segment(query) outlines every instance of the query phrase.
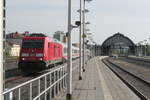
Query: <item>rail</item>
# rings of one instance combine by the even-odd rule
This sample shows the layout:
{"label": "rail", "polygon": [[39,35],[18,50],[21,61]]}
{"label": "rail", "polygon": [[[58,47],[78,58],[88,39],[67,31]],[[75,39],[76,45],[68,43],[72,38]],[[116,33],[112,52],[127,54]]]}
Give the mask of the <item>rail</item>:
{"label": "rail", "polygon": [[[13,98],[9,99],[10,100],[41,100],[39,99],[46,100],[50,100],[56,96],[62,89],[66,87],[66,82],[67,70],[67,66],[65,65],[61,66],[60,67],[53,70],[49,72],[38,77],[28,81],[17,86],[7,90],[3,92],[3,94],[5,98],[5,100],[6,100],[6,97],[7,99],[9,94],[13,95]],[[72,71],[76,69],[77,67],[78,69],[78,65],[74,66],[74,67]]]}
{"label": "rail", "polygon": [[[108,65],[108,68],[118,76],[131,90],[142,100],[149,100],[147,96],[146,96],[138,89],[132,84],[129,82],[125,80],[127,79],[125,79],[119,74],[120,72],[119,73],[114,70],[113,67],[110,66],[114,66],[123,71],[127,74],[129,75],[127,76],[131,76],[141,81],[145,84],[149,86],[149,84],[144,80],[129,72],[117,65],[107,59],[102,59],[102,61],[107,67]],[[143,89],[142,91],[144,91]]]}

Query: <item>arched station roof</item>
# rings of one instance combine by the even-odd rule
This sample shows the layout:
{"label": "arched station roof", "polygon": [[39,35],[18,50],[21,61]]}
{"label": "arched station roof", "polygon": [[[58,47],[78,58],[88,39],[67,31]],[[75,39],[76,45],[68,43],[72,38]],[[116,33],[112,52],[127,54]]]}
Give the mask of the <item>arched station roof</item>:
{"label": "arched station roof", "polygon": [[103,47],[108,46],[114,45],[114,44],[118,43],[122,43],[126,45],[127,46],[135,46],[131,39],[130,39],[122,34],[118,32],[119,33],[114,34],[114,35],[109,37],[104,41],[102,45]]}

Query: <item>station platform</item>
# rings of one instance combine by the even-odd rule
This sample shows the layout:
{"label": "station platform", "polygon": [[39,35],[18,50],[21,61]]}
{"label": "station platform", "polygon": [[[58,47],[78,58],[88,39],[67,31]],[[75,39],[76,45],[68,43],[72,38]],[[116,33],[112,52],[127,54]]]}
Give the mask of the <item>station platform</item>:
{"label": "station platform", "polygon": [[[86,66],[86,70],[83,74],[82,80],[79,80],[78,71],[79,70],[74,71],[73,74],[73,85],[72,100],[140,100],[123,82],[100,60],[105,57],[96,57],[94,58],[93,58],[89,61],[88,62]],[[54,99],[57,100],[66,100],[66,93],[65,91],[61,93],[60,94],[59,96]]]}

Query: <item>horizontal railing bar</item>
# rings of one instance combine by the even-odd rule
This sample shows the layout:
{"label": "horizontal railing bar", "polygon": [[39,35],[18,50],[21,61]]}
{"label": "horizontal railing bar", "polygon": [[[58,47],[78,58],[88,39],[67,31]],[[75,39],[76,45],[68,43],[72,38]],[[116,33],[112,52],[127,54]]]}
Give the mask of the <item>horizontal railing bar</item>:
{"label": "horizontal railing bar", "polygon": [[49,72],[40,76],[36,78],[21,84],[15,87],[10,89],[3,92],[3,95],[8,93],[14,90],[26,85],[31,83],[32,82],[33,82],[39,79],[44,77],[45,76],[50,74],[64,67],[68,67],[64,65],[65,66],[62,66],[53,70],[52,70]]}
{"label": "horizontal railing bar", "polygon": [[56,84],[60,81],[65,77],[67,76],[67,72],[65,75],[62,75],[64,76],[59,79],[46,89],[33,99],[34,100],[38,99],[38,98],[46,92]]}

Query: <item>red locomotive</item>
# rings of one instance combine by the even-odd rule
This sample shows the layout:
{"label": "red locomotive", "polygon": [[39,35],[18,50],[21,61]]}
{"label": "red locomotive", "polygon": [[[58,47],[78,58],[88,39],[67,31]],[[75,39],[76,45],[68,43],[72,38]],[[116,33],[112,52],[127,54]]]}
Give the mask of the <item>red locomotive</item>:
{"label": "red locomotive", "polygon": [[[51,40],[46,36],[42,34],[32,34],[29,36],[27,36],[23,38],[22,43],[22,47],[20,53],[19,61],[18,65],[21,70],[26,73],[32,73],[43,70],[44,69],[50,65],[56,64],[57,63],[61,63],[65,61],[66,59],[67,48],[66,45],[60,43],[54,42]],[[77,58],[79,56],[78,51],[79,51],[77,47],[73,47],[73,58]]]}

